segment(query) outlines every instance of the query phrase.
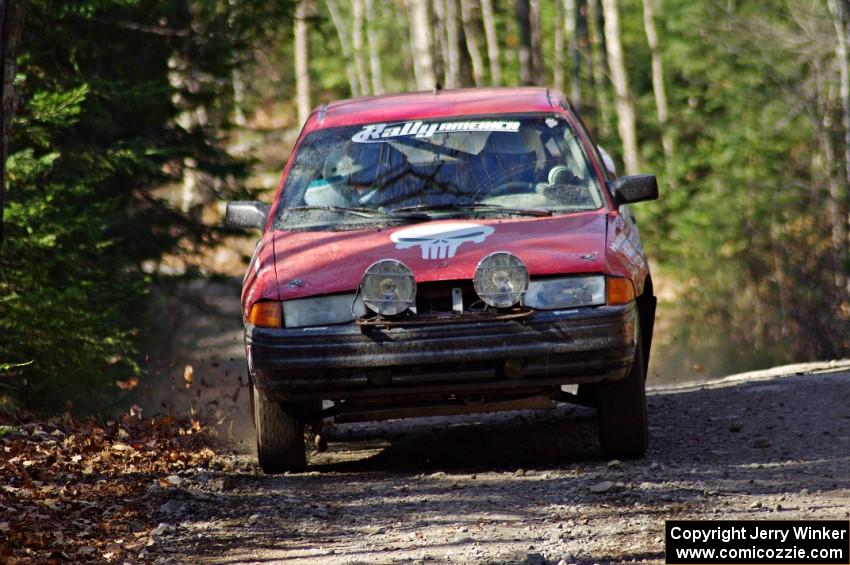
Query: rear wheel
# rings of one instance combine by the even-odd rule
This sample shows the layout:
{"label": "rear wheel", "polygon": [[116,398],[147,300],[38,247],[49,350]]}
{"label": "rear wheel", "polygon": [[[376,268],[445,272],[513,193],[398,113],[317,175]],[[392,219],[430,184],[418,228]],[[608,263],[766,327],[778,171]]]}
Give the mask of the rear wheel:
{"label": "rear wheel", "polygon": [[638,334],[635,355],[630,372],[621,380],[600,383],[595,386],[600,447],[604,456],[610,458],[634,458],[643,456],[648,446],[648,425],[645,389],[645,371],[644,354],[641,336]]}
{"label": "rear wheel", "polygon": [[305,429],[305,441],[308,445],[308,449],[314,449],[319,452],[323,452],[327,450],[327,440],[325,432],[325,421],[317,416],[323,411],[323,404],[321,400],[304,403]]}
{"label": "rear wheel", "polygon": [[597,400],[597,395],[596,391],[597,385],[596,383],[587,383],[585,384],[579,384],[577,392],[577,403],[582,406],[595,407]]}
{"label": "rear wheel", "polygon": [[252,383],[252,404],[257,441],[258,461],[264,473],[279,473],[287,471],[302,471],[306,465],[304,433],[304,419],[303,406],[296,404],[285,404],[267,401],[254,388]]}

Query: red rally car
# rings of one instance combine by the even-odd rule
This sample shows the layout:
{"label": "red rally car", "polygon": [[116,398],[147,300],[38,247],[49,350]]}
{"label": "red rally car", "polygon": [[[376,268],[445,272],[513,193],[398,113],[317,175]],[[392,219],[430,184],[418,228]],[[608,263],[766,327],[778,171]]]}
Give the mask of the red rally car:
{"label": "red rally car", "polygon": [[[242,304],[259,462],[265,473],[305,467],[305,424],[325,419],[357,421],[548,406],[563,400],[597,407],[601,451],[608,457],[640,457],[648,446],[645,382],[656,304],[649,269],[629,203],[658,198],[654,175],[616,177],[609,157],[599,150],[563,94],[542,87],[440,91],[344,100],[319,107],[309,116],[286,166],[274,203],[229,202],[226,219],[229,226],[263,230],[243,283]],[[562,386],[578,384],[578,393],[565,392]]]}

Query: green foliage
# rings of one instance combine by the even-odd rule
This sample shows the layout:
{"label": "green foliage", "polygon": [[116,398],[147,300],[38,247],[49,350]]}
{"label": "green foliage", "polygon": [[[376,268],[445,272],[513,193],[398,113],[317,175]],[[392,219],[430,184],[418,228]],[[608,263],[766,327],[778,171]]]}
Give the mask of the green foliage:
{"label": "green foliage", "polygon": [[[850,344],[846,314],[841,312],[843,290],[836,288],[824,182],[828,172],[814,165],[821,150],[817,135],[823,103],[811,82],[813,58],[832,59],[828,14],[800,6],[804,16],[787,12],[796,5],[784,1],[731,3],[709,0],[698,3],[683,0],[665,2],[663,42],[673,128],[678,141],[675,166],[677,190],[664,189],[659,202],[636,208],[645,239],[667,283],[678,288],[676,304],[666,312],[674,322],[660,344],[675,342],[672,369],[681,371],[693,364],[706,365],[717,374],[775,363],[842,356]],[[651,98],[641,102],[643,148],[650,170],[665,171]],[[817,37],[820,29],[825,42],[819,53],[792,47],[806,43],[808,33]],[[629,14],[633,28],[641,12],[636,9]],[[651,87],[637,83],[638,92],[647,93]]]}
{"label": "green foliage", "polygon": [[[215,234],[152,193],[155,187],[181,179],[189,156],[199,172],[219,178],[240,178],[246,165],[234,160],[220,147],[219,133],[226,130],[231,105],[220,92],[233,64],[233,53],[244,47],[247,36],[237,32],[221,4],[204,3],[212,11],[194,16],[201,27],[234,31],[211,39],[188,32],[190,22],[175,15],[175,4],[141,0],[104,0],[67,3],[56,0],[32,0],[19,59],[17,87],[22,101],[15,121],[7,166],[8,193],[6,238],[0,259],[0,381],[9,395],[33,408],[53,410],[69,400],[93,409],[96,394],[114,380],[140,372],[134,356],[141,333],[139,323],[151,277],[140,269],[144,261],[158,258],[181,241],[213,242]],[[172,79],[169,63],[189,53],[203,57],[204,88],[185,91]],[[180,111],[190,111],[202,104],[210,109],[207,122],[187,128],[178,125]],[[227,195],[228,184],[218,182],[215,197]]]}

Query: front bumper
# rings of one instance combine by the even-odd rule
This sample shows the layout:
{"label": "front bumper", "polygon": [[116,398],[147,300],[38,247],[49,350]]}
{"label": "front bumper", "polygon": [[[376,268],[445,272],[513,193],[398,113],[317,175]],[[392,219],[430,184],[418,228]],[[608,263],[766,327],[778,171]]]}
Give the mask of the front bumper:
{"label": "front bumper", "polygon": [[636,312],[635,303],[622,306],[607,306],[558,311],[538,311],[520,321],[501,320],[445,323],[439,325],[361,329],[355,323],[317,328],[272,329],[246,326],[246,345],[255,386],[269,399],[288,401],[417,395],[431,393],[464,394],[592,382],[620,378],[626,374],[634,357]]}

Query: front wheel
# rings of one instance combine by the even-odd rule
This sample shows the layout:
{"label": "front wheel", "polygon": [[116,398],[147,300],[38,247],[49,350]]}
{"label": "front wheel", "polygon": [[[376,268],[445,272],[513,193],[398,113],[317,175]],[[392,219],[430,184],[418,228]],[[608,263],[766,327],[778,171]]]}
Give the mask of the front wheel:
{"label": "front wheel", "polygon": [[303,406],[295,404],[284,404],[265,400],[251,384],[251,393],[259,464],[264,473],[279,473],[287,471],[302,471],[306,465]]}
{"label": "front wheel", "polygon": [[621,380],[600,383],[595,385],[600,448],[606,458],[635,458],[643,456],[648,446],[648,425],[645,390],[645,371],[644,354],[641,336],[638,334],[635,355],[630,372]]}

